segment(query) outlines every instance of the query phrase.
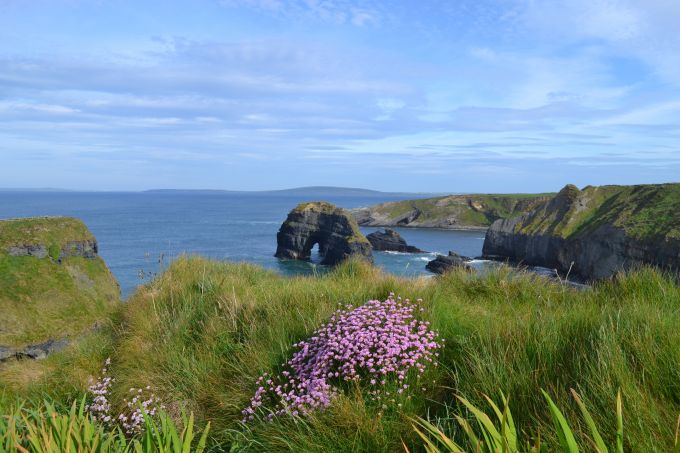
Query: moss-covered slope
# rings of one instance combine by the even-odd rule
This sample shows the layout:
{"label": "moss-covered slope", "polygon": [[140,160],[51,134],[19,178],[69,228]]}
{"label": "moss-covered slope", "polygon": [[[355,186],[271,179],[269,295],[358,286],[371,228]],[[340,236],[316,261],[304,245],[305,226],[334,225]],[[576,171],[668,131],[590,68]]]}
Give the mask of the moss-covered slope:
{"label": "moss-covered slope", "polygon": [[585,187],[582,191],[572,185],[567,185],[552,199],[539,205],[535,210],[512,219],[501,220],[493,224],[487,234],[483,250],[486,255],[499,255],[528,263],[554,267],[561,270],[571,269],[586,279],[607,277],[620,270],[643,264],[652,264],[671,269],[680,269],[680,184],[657,184],[651,185]]}
{"label": "moss-covered slope", "polygon": [[73,218],[56,217],[9,220],[0,220],[0,348],[20,348],[52,340],[68,339],[90,330],[100,321],[106,319],[119,303],[119,286],[103,261],[97,254],[97,244],[93,235],[82,222]]}
{"label": "moss-covered slope", "polygon": [[539,204],[551,198],[553,194],[481,194],[477,195],[454,195],[423,199],[408,200],[384,203],[369,207],[352,210],[359,224],[363,226],[391,226],[458,229],[473,228],[486,228],[498,219],[513,217],[532,209]]}

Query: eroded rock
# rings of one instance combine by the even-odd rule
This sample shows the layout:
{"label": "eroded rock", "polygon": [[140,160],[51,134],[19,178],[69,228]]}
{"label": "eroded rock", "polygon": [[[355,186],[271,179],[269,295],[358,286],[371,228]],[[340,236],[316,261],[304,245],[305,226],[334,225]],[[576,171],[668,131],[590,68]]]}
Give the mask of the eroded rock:
{"label": "eroded rock", "polygon": [[392,251],[408,253],[423,253],[423,251],[414,246],[408,245],[405,239],[397,232],[390,228],[386,228],[382,231],[378,231],[368,234],[366,237],[374,250],[385,251]]}
{"label": "eroded rock", "polygon": [[471,258],[459,255],[453,251],[449,251],[447,255],[437,255],[435,259],[427,263],[426,269],[436,274],[442,274],[453,268],[464,268],[468,270],[472,270],[468,264]]}
{"label": "eroded rock", "polygon": [[321,264],[333,265],[351,256],[359,256],[372,260],[371,245],[360,231],[356,222],[350,213],[329,203],[323,202],[311,202],[300,204],[289,213],[287,218],[283,223],[277,235],[277,248],[275,256],[284,259],[309,260],[313,246],[318,243],[320,254],[323,258]]}

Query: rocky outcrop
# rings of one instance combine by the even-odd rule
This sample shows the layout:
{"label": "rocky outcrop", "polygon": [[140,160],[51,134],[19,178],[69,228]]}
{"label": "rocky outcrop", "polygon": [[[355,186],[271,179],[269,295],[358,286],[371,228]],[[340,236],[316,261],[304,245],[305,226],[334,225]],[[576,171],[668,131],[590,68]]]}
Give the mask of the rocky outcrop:
{"label": "rocky outcrop", "polygon": [[40,360],[46,358],[49,354],[60,351],[66,348],[71,343],[67,340],[63,339],[64,340],[49,340],[45,342],[20,348],[13,348],[2,346],[0,346],[0,363],[14,359],[29,359]]}
{"label": "rocky outcrop", "polygon": [[416,247],[407,244],[406,240],[402,238],[399,233],[389,228],[385,228],[384,231],[378,231],[368,234],[366,237],[374,250],[383,251],[393,251],[407,253],[423,253],[423,251]]}
{"label": "rocky outcrop", "polygon": [[24,244],[12,245],[7,247],[7,254],[10,256],[31,256],[39,258],[45,258],[52,255],[51,251],[56,250],[54,258],[59,261],[66,257],[81,257],[89,259],[93,259],[97,257],[98,253],[98,244],[93,238],[89,240],[75,241],[68,241],[59,247],[49,249],[47,245],[41,244]]}
{"label": "rocky outcrop", "polygon": [[48,250],[45,245],[37,244],[21,244],[19,245],[14,245],[7,247],[7,251],[8,255],[13,256],[33,256],[39,258],[44,258],[48,256]]}
{"label": "rocky outcrop", "polygon": [[556,197],[530,212],[514,218],[496,221],[487,232],[483,248],[484,257],[495,259],[504,259],[529,265],[536,265],[555,269],[563,275],[567,273],[585,280],[596,280],[610,277],[618,272],[645,265],[652,265],[678,272],[680,266],[680,184],[587,187],[581,190],[572,185],[564,187]]}
{"label": "rocky outcrop", "polygon": [[513,217],[530,210],[542,202],[551,198],[553,194],[537,195],[519,195],[452,195],[433,198],[409,200],[383,203],[373,206],[354,209],[352,211],[359,225],[377,227],[406,227],[456,229],[486,229],[497,219]]}
{"label": "rocky outcrop", "polygon": [[449,251],[447,255],[437,255],[435,259],[427,263],[426,269],[436,274],[442,274],[453,268],[464,268],[470,271],[471,267],[467,264],[472,259],[468,257],[459,255],[453,251]]}
{"label": "rocky outcrop", "polygon": [[348,212],[329,203],[323,202],[311,202],[300,204],[289,213],[287,218],[283,223],[277,235],[277,248],[275,256],[284,259],[309,260],[313,246],[318,243],[320,254],[323,258],[321,264],[333,265],[351,256],[360,256],[372,261],[371,245],[361,233],[355,220]]}

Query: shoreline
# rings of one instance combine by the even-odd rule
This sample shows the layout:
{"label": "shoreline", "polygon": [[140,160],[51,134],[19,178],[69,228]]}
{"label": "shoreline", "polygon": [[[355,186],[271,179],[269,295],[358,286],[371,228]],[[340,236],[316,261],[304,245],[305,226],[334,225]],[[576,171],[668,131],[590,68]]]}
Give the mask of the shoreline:
{"label": "shoreline", "polygon": [[359,224],[359,227],[374,228],[393,228],[416,229],[431,230],[454,231],[487,231],[490,227],[476,226],[458,226],[449,228],[441,226],[430,226],[418,225],[414,226],[406,225],[390,225],[386,224],[372,225],[365,225]]}

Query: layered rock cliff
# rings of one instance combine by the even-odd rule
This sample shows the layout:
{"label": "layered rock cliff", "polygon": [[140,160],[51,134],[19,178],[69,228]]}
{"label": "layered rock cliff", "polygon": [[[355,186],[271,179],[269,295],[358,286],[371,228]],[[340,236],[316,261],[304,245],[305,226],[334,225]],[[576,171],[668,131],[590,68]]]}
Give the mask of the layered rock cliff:
{"label": "layered rock cliff", "polygon": [[549,198],[554,194],[529,195],[525,194],[515,194],[513,195],[454,195],[424,199],[418,199],[384,203],[369,207],[354,209],[352,212],[360,225],[381,227],[385,226],[456,229],[473,229],[488,228],[496,219],[512,217],[528,211]]}
{"label": "layered rock cliff", "polygon": [[483,251],[484,256],[506,259],[531,265],[544,266],[588,280],[595,280],[609,277],[620,271],[648,264],[675,271],[680,270],[680,184],[587,187],[581,190],[572,185],[567,185],[552,199],[541,204],[531,211],[513,218],[498,220],[487,231]]}
{"label": "layered rock cliff", "polygon": [[313,246],[318,243],[319,252],[323,259],[321,264],[333,265],[351,256],[361,256],[367,259],[372,260],[371,245],[360,231],[356,222],[350,213],[327,202],[310,202],[301,204],[289,212],[277,235],[277,244],[276,257],[286,259],[309,260]]}
{"label": "layered rock cliff", "polygon": [[65,346],[69,340],[89,331],[97,324],[107,319],[118,306],[120,300],[118,284],[99,255],[97,243],[92,234],[82,222],[74,218],[56,217],[0,220],[0,361],[14,357],[40,358]]}

